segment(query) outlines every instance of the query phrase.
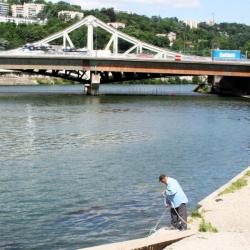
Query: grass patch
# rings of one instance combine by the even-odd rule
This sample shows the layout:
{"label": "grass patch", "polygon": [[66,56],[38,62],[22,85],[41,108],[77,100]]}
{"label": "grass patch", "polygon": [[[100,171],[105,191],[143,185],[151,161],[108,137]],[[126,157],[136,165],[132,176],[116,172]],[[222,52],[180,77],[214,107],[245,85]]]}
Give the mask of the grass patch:
{"label": "grass patch", "polygon": [[37,78],[36,81],[39,85],[53,85],[54,83],[51,79],[47,78]]}
{"label": "grass patch", "polygon": [[203,214],[209,212],[213,210],[209,209],[202,209],[201,213]]}
{"label": "grass patch", "polygon": [[207,223],[204,219],[203,217],[202,220],[199,226],[199,232],[210,232],[217,233],[218,231],[219,230],[210,223],[211,222]]}
{"label": "grass patch", "polygon": [[76,84],[76,82],[72,80],[63,79],[59,78],[37,78],[36,81],[39,85],[69,85]]}
{"label": "grass patch", "polygon": [[250,170],[246,172],[245,177],[250,177]]}
{"label": "grass patch", "polygon": [[191,217],[194,218],[202,218],[202,216],[197,207],[196,209],[191,212]]}
{"label": "grass patch", "polygon": [[238,180],[232,183],[231,186],[230,186],[224,190],[224,191],[219,194],[220,195],[231,193],[233,193],[238,190],[246,186],[247,186],[247,181],[244,176],[243,178],[241,178]]}

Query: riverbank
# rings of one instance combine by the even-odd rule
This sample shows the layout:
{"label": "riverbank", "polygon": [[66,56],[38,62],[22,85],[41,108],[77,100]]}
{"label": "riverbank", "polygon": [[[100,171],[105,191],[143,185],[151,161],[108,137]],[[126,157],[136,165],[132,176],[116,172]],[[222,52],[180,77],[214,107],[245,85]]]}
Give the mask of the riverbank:
{"label": "riverbank", "polygon": [[166,250],[192,250],[196,249],[203,250],[215,249],[224,250],[235,250],[237,249],[246,250],[250,249],[250,221],[249,212],[250,190],[250,166],[247,169],[234,178],[228,183],[210,195],[199,203],[199,209],[193,212],[189,220],[191,228],[197,232],[195,235],[180,241],[166,248]]}
{"label": "riverbank", "polygon": [[104,245],[88,248],[84,248],[84,250],[115,250],[119,249],[128,250],[134,250],[148,248],[155,250],[160,250],[167,246],[164,250],[208,250],[212,249],[227,250],[235,250],[237,249],[246,250],[250,249],[250,232],[249,228],[250,222],[249,211],[250,189],[250,166],[226,184],[198,203],[198,208],[192,212],[188,219],[189,223],[189,230],[182,232],[162,229],[156,232],[156,234],[149,237],[128,241]]}
{"label": "riverbank", "polygon": [[[75,84],[79,84],[78,82],[71,80],[63,79],[61,78],[42,75],[37,74],[37,75],[19,72],[18,71],[0,70],[0,85],[27,85],[56,85]],[[123,84],[127,85],[131,84],[135,85],[136,84],[141,85],[139,84],[152,85],[176,85],[174,84],[182,85],[186,85],[191,84],[196,85],[201,84],[206,81],[206,77],[190,76],[178,76],[174,77],[160,78],[150,79],[134,80],[121,82],[118,84]]]}
{"label": "riverbank", "polygon": [[58,85],[79,84],[73,81],[60,78],[56,77],[45,76],[41,75],[37,75],[25,74],[18,72],[0,71],[0,86],[28,86],[47,85]]}
{"label": "riverbank", "polygon": [[250,95],[245,95],[240,97],[243,98],[241,99],[248,101],[250,101]]}

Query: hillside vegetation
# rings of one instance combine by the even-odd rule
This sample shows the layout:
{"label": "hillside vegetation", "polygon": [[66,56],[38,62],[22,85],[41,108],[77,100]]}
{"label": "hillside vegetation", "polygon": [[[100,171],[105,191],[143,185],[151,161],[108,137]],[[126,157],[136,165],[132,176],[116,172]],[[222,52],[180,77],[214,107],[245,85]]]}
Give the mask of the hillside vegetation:
{"label": "hillside vegetation", "polygon": [[[189,54],[209,56],[212,48],[229,49],[239,49],[244,53],[250,50],[250,26],[244,24],[230,23],[222,23],[209,26],[205,23],[201,23],[198,29],[191,29],[175,17],[171,18],[162,18],[158,16],[149,17],[136,14],[129,14],[122,12],[116,12],[112,9],[107,9],[82,11],[80,6],[72,5],[65,2],[59,2],[55,4],[50,2],[48,3],[42,0],[36,0],[37,3],[46,3],[44,10],[39,14],[41,19],[48,18],[47,24],[43,26],[35,25],[18,25],[7,23],[0,23],[0,49],[11,49],[39,40],[64,28],[76,22],[77,20],[66,21],[58,19],[58,12],[62,10],[74,10],[83,12],[85,16],[89,15],[93,15],[105,22],[122,22],[126,24],[126,28],[121,31],[155,45],[166,48],[170,48],[168,37],[157,37],[156,34],[174,32],[177,34],[177,39],[171,48],[173,50]],[[71,33],[71,37],[74,42],[76,47],[84,47],[86,43],[86,28],[84,27]],[[103,48],[104,44],[109,38],[108,34],[101,30],[97,29],[95,33],[95,48],[99,49]],[[10,3],[19,3],[24,1],[14,0],[9,0]],[[126,48],[126,43],[120,46]]]}

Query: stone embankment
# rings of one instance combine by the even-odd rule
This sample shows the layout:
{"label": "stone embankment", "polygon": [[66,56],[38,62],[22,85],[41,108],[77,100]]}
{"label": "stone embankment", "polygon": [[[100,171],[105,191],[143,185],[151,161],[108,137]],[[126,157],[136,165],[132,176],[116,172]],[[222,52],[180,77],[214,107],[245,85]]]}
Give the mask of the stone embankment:
{"label": "stone embankment", "polygon": [[250,250],[250,215],[249,217],[250,209],[250,166],[247,169],[234,178],[228,183],[216,191],[200,202],[197,210],[193,212],[189,219],[192,230],[198,231],[195,235],[180,241],[167,247],[166,250],[240,250]]}

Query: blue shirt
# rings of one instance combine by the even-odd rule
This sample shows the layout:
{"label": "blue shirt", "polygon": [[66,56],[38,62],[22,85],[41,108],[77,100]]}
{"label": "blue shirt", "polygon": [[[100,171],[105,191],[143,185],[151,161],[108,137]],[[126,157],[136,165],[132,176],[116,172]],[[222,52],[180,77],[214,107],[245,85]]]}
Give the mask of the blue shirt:
{"label": "blue shirt", "polygon": [[173,178],[169,177],[167,177],[167,182],[165,194],[166,198],[166,202],[173,208],[177,208],[178,207],[183,203],[185,204],[189,202],[188,201],[187,197],[184,192],[178,181]]}

